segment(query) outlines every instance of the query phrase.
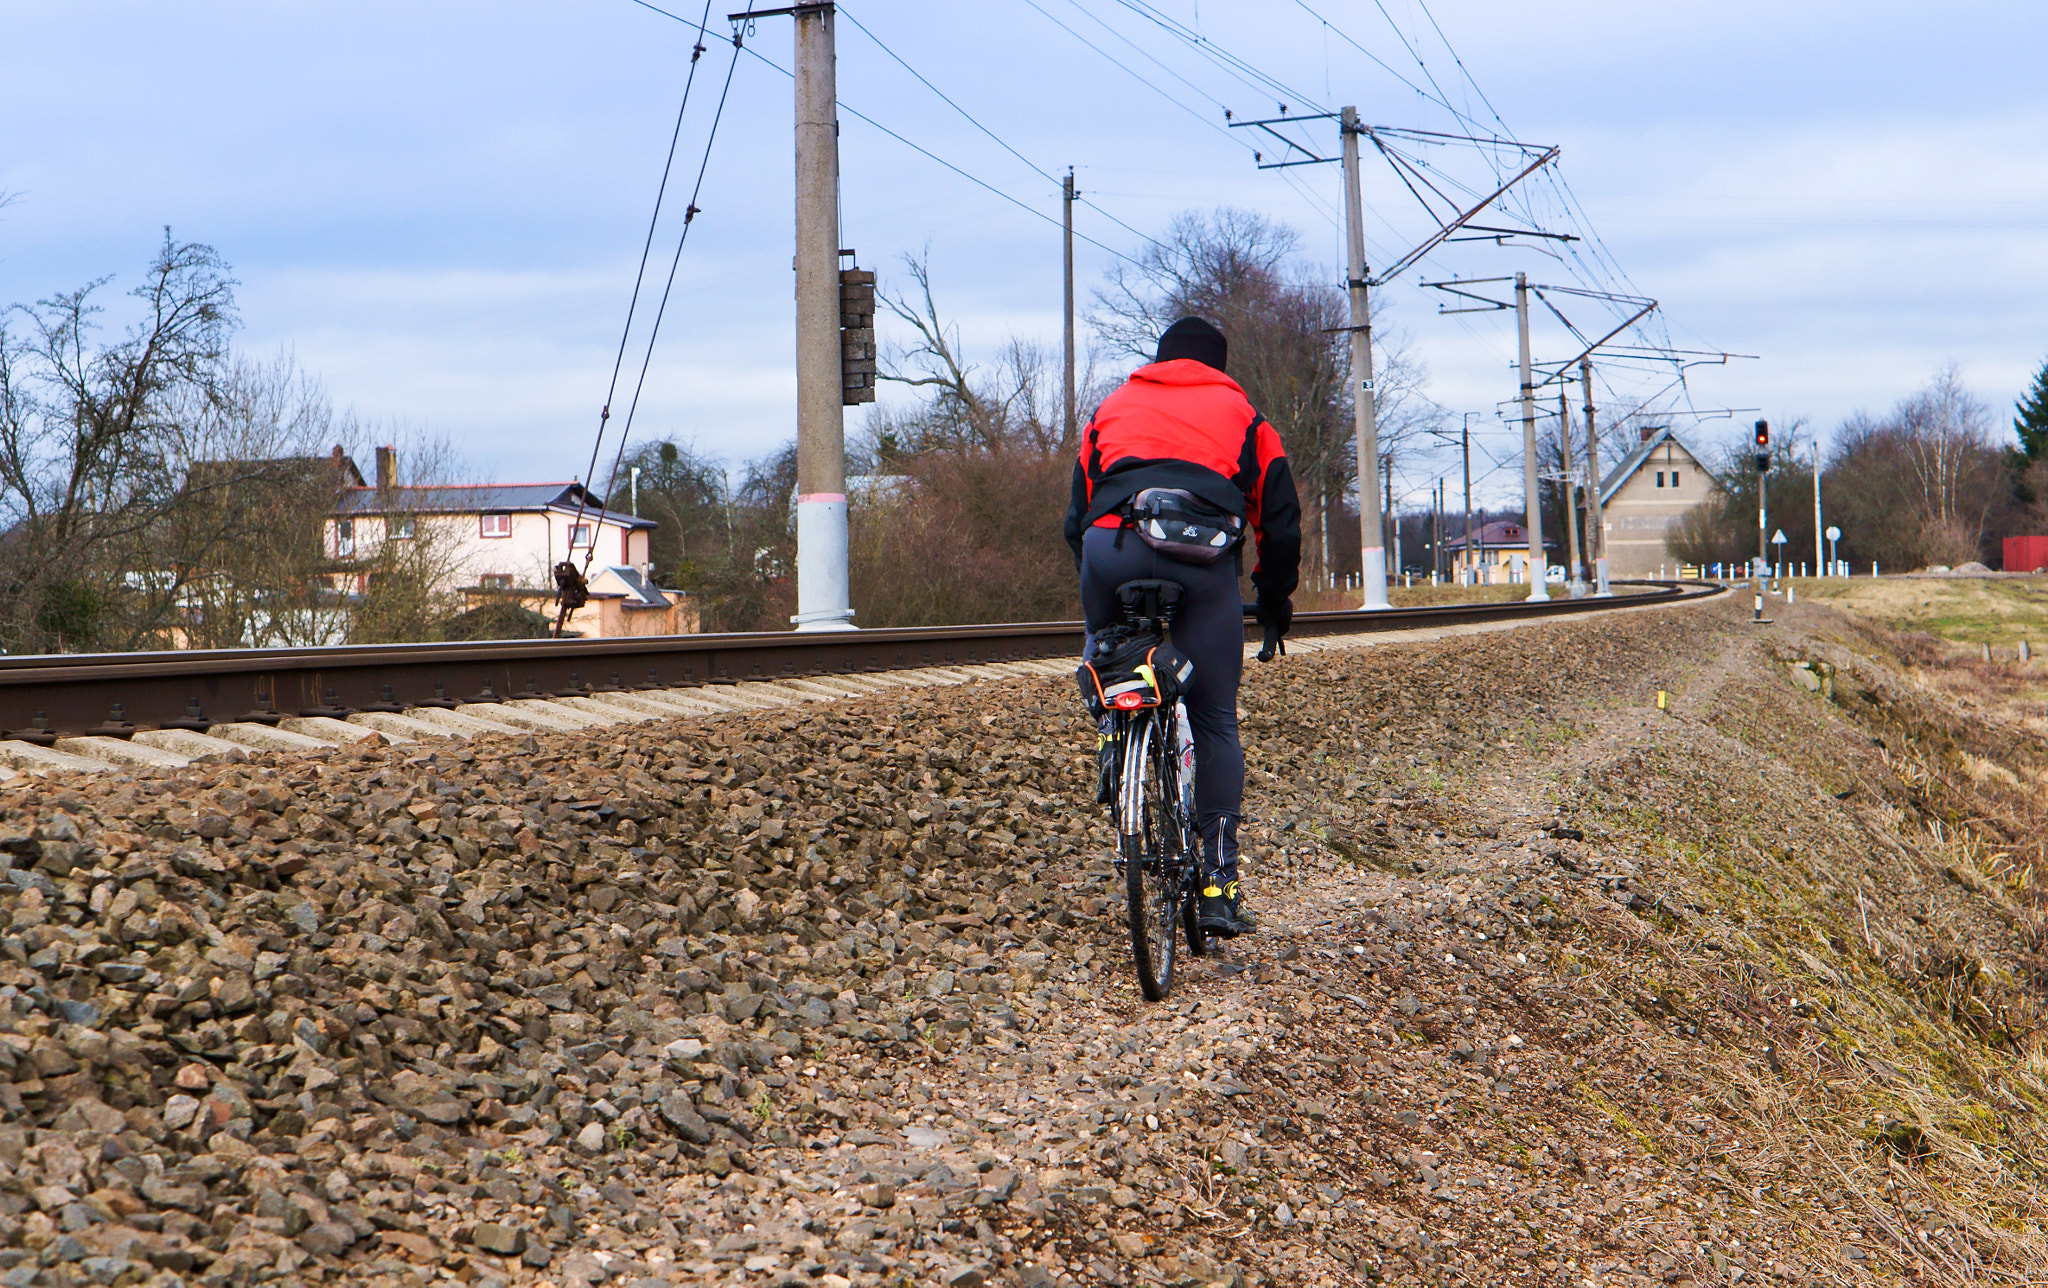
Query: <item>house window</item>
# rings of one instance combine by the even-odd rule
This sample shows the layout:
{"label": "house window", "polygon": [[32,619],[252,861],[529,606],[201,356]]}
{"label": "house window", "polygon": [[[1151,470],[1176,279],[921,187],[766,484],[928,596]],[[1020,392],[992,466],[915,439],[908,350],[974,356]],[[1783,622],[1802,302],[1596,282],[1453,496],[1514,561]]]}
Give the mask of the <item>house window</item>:
{"label": "house window", "polygon": [[1679,480],[1680,476],[1678,471],[1675,470],[1671,472],[1671,479],[1670,486],[1676,489],[1679,485]]}
{"label": "house window", "polygon": [[482,538],[506,538],[512,535],[512,517],[508,512],[498,514],[484,514],[480,516],[480,530]]}
{"label": "house window", "polygon": [[1655,486],[1659,488],[1665,487],[1665,473],[1659,470],[1656,474]]}
{"label": "house window", "polygon": [[336,525],[336,552],[338,557],[351,557],[354,551],[355,539],[354,523],[352,519],[340,519]]}
{"label": "house window", "polygon": [[513,576],[509,574],[483,574],[480,578],[481,588],[488,590],[509,590],[513,588],[514,582]]}
{"label": "house window", "polygon": [[592,541],[592,525],[575,524],[570,526],[569,535],[570,548],[589,547]]}
{"label": "house window", "polygon": [[415,535],[415,516],[406,515],[387,517],[387,536],[391,539],[412,539]]}

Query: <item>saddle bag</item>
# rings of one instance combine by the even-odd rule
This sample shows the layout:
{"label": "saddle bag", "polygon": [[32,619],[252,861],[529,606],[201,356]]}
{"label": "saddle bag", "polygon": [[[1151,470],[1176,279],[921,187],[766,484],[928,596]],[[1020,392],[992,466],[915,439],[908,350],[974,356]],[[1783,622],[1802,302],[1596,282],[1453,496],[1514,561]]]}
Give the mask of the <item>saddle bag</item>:
{"label": "saddle bag", "polygon": [[1193,663],[1156,632],[1114,627],[1095,634],[1092,647],[1077,669],[1076,678],[1087,711],[1098,719],[1113,711],[1129,712],[1167,705],[1179,698],[1192,675]]}
{"label": "saddle bag", "polygon": [[1181,561],[1198,565],[1210,565],[1235,551],[1243,538],[1245,519],[1217,507],[1189,491],[1172,488],[1148,488],[1138,492],[1129,505],[1129,523],[1148,547]]}

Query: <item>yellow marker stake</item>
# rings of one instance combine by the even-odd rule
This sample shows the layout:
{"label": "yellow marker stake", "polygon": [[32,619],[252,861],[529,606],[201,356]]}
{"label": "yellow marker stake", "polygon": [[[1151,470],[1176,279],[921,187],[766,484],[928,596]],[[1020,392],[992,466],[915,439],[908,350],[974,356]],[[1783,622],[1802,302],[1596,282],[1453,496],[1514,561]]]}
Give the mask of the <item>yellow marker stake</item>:
{"label": "yellow marker stake", "polygon": [[1663,711],[1667,710],[1667,691],[1661,689],[1657,691],[1657,705],[1659,710]]}

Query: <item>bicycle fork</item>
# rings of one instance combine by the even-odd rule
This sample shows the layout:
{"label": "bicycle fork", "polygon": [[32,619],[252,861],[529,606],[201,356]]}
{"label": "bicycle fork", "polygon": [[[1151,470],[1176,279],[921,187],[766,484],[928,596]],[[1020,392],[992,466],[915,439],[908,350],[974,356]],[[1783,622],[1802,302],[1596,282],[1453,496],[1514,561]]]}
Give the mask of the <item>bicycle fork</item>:
{"label": "bicycle fork", "polygon": [[1134,718],[1124,717],[1117,735],[1121,745],[1121,763],[1117,793],[1117,821],[1119,841],[1115,862],[1120,875],[1124,870],[1127,857],[1134,854],[1141,858],[1147,827],[1145,795],[1149,717]]}

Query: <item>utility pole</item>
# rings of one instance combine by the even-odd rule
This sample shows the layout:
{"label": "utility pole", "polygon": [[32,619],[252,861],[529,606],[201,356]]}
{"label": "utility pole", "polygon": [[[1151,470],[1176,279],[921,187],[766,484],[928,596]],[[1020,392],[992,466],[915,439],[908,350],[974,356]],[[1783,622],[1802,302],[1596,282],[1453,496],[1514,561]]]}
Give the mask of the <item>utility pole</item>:
{"label": "utility pole", "polygon": [[1448,570],[1444,558],[1444,537],[1443,533],[1446,507],[1446,479],[1440,478],[1436,481],[1435,498],[1435,516],[1432,551],[1433,581],[1448,580]]}
{"label": "utility pole", "polygon": [[1549,599],[1546,583],[1547,563],[1542,541],[1529,314],[1529,289],[1525,272],[1517,272],[1515,279],[1521,382],[1521,398],[1524,434],[1525,530],[1528,538],[1531,602]]}
{"label": "utility pole", "polygon": [[1602,516],[1600,492],[1601,482],[1598,471],[1598,443],[1589,358],[1581,357],[1580,366],[1587,440],[1588,500],[1588,551],[1594,562],[1595,572],[1594,597],[1612,597],[1605,549],[1605,530]]}
{"label": "utility pole", "polygon": [[1463,457],[1463,514],[1462,523],[1464,542],[1465,563],[1476,570],[1477,562],[1471,543],[1473,539],[1469,424],[1471,413],[1463,413],[1462,451]]}
{"label": "utility pole", "polygon": [[1076,337],[1074,279],[1074,203],[1078,196],[1073,170],[1071,165],[1063,183],[1064,305],[1063,365],[1064,377],[1063,443],[1071,448],[1077,441]]}
{"label": "utility pole", "polygon": [[844,387],[841,323],[838,132],[833,4],[798,4],[790,11],[795,25],[795,194],[798,415],[797,551],[798,611],[792,619],[799,631],[852,630],[849,582],[843,405]]}
{"label": "utility pole", "polygon": [[1391,555],[1387,565],[1389,581],[1399,575],[1402,564],[1399,517],[1395,514],[1391,489],[1392,459],[1390,455],[1384,458],[1382,470],[1384,497],[1381,513],[1383,520],[1390,528],[1392,535],[1391,545],[1387,547]]}
{"label": "utility pole", "polygon": [[1372,514],[1372,482],[1380,469],[1368,291],[1368,274],[1362,226],[1362,197],[1358,143],[1360,127],[1355,107],[1344,107],[1340,116],[1341,156],[1346,202],[1350,352],[1356,436],[1357,472],[1360,484],[1362,549],[1361,554],[1362,608],[1387,609],[1386,513]]}
{"label": "utility pole", "polygon": [[1814,504],[1815,559],[1814,563],[1815,575],[1819,576],[1823,567],[1822,555],[1823,526],[1820,481],[1821,480],[1818,433],[1816,433],[1813,448]]}
{"label": "utility pole", "polygon": [[1585,586],[1578,541],[1577,490],[1570,441],[1572,427],[1568,404],[1568,394],[1561,383],[1559,393],[1560,447],[1567,531],[1567,565],[1569,572],[1568,596],[1575,598],[1584,596]]}

